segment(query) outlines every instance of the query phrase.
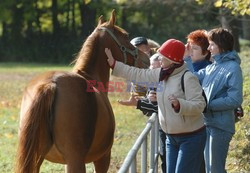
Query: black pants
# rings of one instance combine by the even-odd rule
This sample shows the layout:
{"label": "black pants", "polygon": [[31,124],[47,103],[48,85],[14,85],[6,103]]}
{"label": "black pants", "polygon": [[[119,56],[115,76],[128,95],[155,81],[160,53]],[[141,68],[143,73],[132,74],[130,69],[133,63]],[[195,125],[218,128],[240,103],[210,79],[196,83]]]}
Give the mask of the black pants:
{"label": "black pants", "polygon": [[162,173],[166,173],[166,135],[164,131],[160,128],[159,130],[160,142],[160,156],[162,164],[161,165]]}
{"label": "black pants", "polygon": [[202,165],[201,163],[200,173],[206,173],[205,168],[205,161],[203,156]]}

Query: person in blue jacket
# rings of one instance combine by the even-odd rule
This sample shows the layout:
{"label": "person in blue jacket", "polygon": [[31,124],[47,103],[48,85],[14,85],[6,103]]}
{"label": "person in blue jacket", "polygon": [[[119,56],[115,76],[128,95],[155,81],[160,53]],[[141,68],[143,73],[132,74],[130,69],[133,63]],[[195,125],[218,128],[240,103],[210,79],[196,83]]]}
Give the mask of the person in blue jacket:
{"label": "person in blue jacket", "polygon": [[226,173],[225,165],[230,142],[235,131],[235,122],[234,109],[240,106],[243,100],[242,87],[243,89],[243,82],[242,71],[240,65],[241,61],[236,51],[233,50],[234,42],[233,36],[227,29],[217,28],[208,32],[209,45],[208,49],[211,53],[214,62],[206,67],[206,68],[193,73],[196,74],[200,81],[207,98],[207,110],[204,114],[204,119],[207,131],[207,138],[205,150],[206,173]]}
{"label": "person in blue jacket", "polygon": [[[187,41],[186,48],[184,56],[184,60],[190,72],[196,72],[200,70],[205,68],[213,62],[210,61],[211,57],[211,54],[209,50],[208,49],[209,43],[207,33],[205,30],[197,30],[193,31],[187,35]],[[200,169],[200,173],[205,173],[205,161],[203,157],[202,164]]]}

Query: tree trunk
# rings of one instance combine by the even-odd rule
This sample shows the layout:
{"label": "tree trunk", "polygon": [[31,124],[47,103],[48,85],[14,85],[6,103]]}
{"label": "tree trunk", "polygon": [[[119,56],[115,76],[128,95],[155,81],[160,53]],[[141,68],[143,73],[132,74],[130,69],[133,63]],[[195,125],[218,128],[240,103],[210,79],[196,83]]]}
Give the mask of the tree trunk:
{"label": "tree trunk", "polygon": [[35,3],[35,10],[36,14],[35,18],[35,22],[38,28],[39,36],[43,35],[42,34],[41,24],[40,20],[41,12],[39,8],[38,7],[38,0],[36,0]]}
{"label": "tree trunk", "polygon": [[127,7],[123,6],[121,10],[121,27],[123,28],[127,28],[127,22],[126,9],[125,8]]}
{"label": "tree trunk", "polygon": [[84,1],[83,3],[79,2],[79,6],[81,14],[81,18],[82,28],[81,32],[82,36],[86,37],[93,31],[95,27],[96,13],[96,9],[93,9],[88,6],[92,3],[94,2],[91,1],[87,6]]}
{"label": "tree trunk", "polygon": [[17,41],[19,41],[21,38],[21,31],[23,27],[23,6],[18,8],[17,7],[18,2],[17,0],[15,5],[14,3],[12,10],[13,16],[13,20],[11,24],[11,30],[12,38],[16,40]]}
{"label": "tree trunk", "polygon": [[67,0],[67,5],[66,18],[66,26],[67,30],[69,30],[70,16],[70,7],[71,3],[70,0]]}
{"label": "tree trunk", "polygon": [[52,18],[53,30],[53,34],[54,36],[58,35],[60,31],[60,27],[59,22],[57,17],[58,15],[58,9],[57,0],[52,0],[52,8],[51,6],[52,14]]}
{"label": "tree trunk", "polygon": [[7,40],[8,38],[8,28],[7,30],[8,26],[7,24],[4,20],[2,23],[2,40],[4,44]]}
{"label": "tree trunk", "polygon": [[239,31],[238,29],[240,24],[238,20],[237,20],[235,16],[231,15],[231,14],[228,10],[222,9],[220,9],[220,19],[222,27],[223,28],[225,28],[231,31],[232,31],[232,33],[234,37],[234,49],[238,52],[240,52],[239,35]]}
{"label": "tree trunk", "polygon": [[250,40],[250,15],[246,15],[244,16],[243,17],[243,22],[242,20],[243,30],[243,38],[247,40]]}
{"label": "tree trunk", "polygon": [[27,23],[26,36],[26,38],[32,38],[34,33],[33,30],[32,23],[33,21],[32,20],[28,20]]}
{"label": "tree trunk", "polygon": [[72,0],[72,32],[75,37],[76,34],[75,21],[75,0]]}

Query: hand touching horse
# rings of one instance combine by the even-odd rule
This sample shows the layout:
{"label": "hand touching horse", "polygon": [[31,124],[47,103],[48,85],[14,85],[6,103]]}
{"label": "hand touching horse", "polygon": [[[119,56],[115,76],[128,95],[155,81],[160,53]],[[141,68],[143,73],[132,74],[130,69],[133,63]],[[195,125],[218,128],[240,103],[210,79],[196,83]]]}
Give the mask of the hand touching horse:
{"label": "hand touching horse", "polygon": [[95,169],[97,173],[106,173],[109,167],[115,127],[115,121],[112,109],[106,92],[99,91],[94,85],[92,89],[96,92],[87,92],[88,81],[93,80],[105,84],[109,81],[110,69],[106,61],[106,56],[104,53],[105,46],[111,49],[115,57],[121,57],[117,61],[122,61],[130,65],[134,65],[138,67],[146,68],[149,63],[148,57],[130,44],[127,33],[122,29],[115,25],[115,15],[113,11],[109,21],[104,23],[100,16],[98,25],[91,35],[87,39],[78,55],[72,72],[49,72],[41,75],[32,80],[27,87],[24,93],[21,106],[19,134],[19,140],[17,158],[17,166],[16,171],[20,173],[38,173],[41,165],[44,159],[57,163],[66,164],[68,173],[86,173],[85,163],[94,162]]}

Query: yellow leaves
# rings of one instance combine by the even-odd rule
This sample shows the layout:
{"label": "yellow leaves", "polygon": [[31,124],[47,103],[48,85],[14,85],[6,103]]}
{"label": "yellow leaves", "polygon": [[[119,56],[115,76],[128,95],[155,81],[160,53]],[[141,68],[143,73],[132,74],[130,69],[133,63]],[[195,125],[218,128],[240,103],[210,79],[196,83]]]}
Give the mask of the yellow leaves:
{"label": "yellow leaves", "polygon": [[204,2],[204,0],[194,0],[199,4],[197,5],[202,5]]}
{"label": "yellow leaves", "polygon": [[91,1],[92,0],[85,0],[85,4],[89,4]]}
{"label": "yellow leaves", "polygon": [[122,4],[127,2],[127,0],[117,0],[115,1],[119,4]]}
{"label": "yellow leaves", "polygon": [[223,3],[222,0],[217,0],[214,4],[214,6],[218,8],[221,7],[222,7]]}
{"label": "yellow leaves", "polygon": [[242,15],[246,15],[246,14],[250,15],[250,1],[248,0],[217,0],[214,4],[214,6],[218,8],[225,7],[231,10],[231,13],[235,15],[239,14]]}
{"label": "yellow leaves", "polygon": [[[220,8],[225,8],[230,9],[232,14],[235,15],[250,15],[250,1],[248,0],[217,0],[213,3],[215,7]],[[206,1],[204,0],[195,0],[197,4],[201,5],[204,4],[205,4]]]}
{"label": "yellow leaves", "polygon": [[13,138],[14,135],[11,133],[5,133],[4,136],[9,139]]}
{"label": "yellow leaves", "polygon": [[7,101],[1,101],[1,106],[5,107],[9,107],[10,105],[11,104]]}
{"label": "yellow leaves", "polygon": [[17,120],[17,116],[13,115],[11,116],[11,120],[16,121]]}
{"label": "yellow leaves", "polygon": [[52,4],[52,1],[37,1],[37,8],[40,9],[46,8],[50,8]]}

